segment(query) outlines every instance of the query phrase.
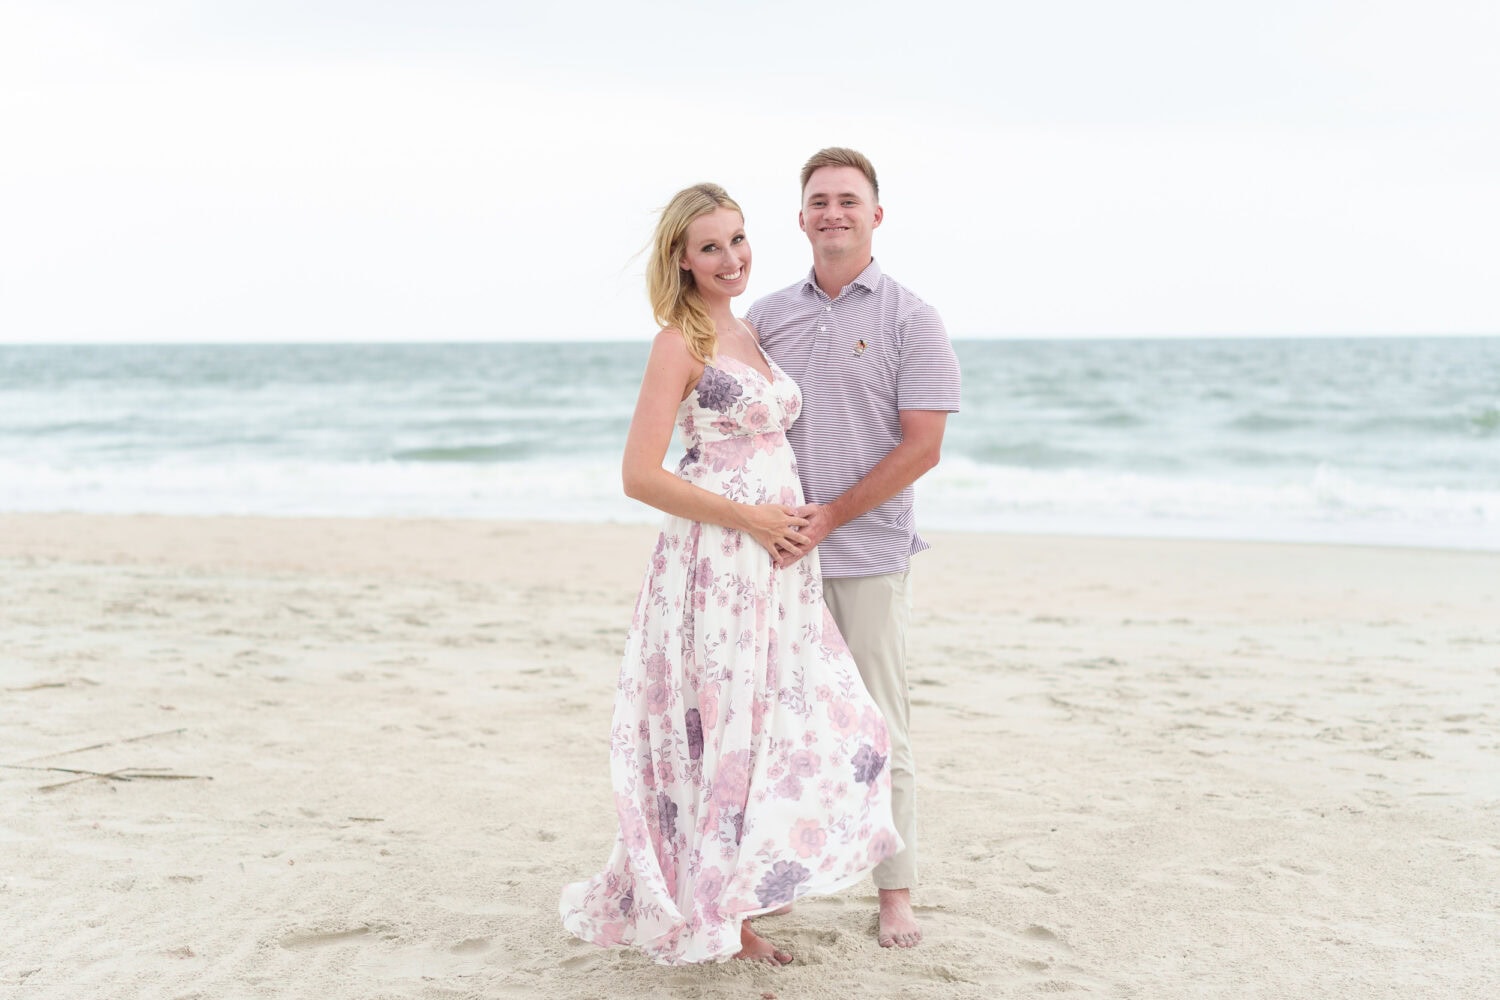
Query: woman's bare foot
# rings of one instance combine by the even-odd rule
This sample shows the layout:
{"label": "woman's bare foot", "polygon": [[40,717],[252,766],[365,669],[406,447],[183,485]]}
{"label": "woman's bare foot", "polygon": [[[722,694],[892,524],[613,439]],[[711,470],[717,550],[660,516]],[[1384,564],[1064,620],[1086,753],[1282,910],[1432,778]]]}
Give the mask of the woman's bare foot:
{"label": "woman's bare foot", "polygon": [[768,941],[755,934],[748,921],[743,921],[741,927],[742,949],[732,957],[736,959],[759,961],[778,967],[793,962],[793,956],[789,953],[780,950]]}
{"label": "woman's bare foot", "polygon": [[908,948],[916,946],[922,940],[922,933],[917,923],[911,906],[909,889],[883,890],[879,891],[879,924],[878,941],[881,947],[893,947]]}

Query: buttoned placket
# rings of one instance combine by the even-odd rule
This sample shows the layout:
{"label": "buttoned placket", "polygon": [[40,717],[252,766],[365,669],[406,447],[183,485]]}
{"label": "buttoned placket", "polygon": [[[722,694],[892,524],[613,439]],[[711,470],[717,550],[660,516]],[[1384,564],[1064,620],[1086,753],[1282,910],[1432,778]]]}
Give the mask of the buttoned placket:
{"label": "buttoned placket", "polygon": [[813,294],[822,304],[821,314],[815,317],[816,329],[813,335],[813,340],[801,381],[806,383],[814,369],[822,367],[821,363],[828,351],[832,339],[829,334],[829,323],[831,319],[832,302],[822,290],[810,284],[810,288]]}
{"label": "buttoned placket", "polygon": [[819,349],[817,356],[819,362],[826,370],[836,370],[840,363],[834,359],[836,348],[842,349],[838,342],[836,317],[833,316],[833,306],[846,298],[852,298],[854,294],[853,290],[856,286],[851,283],[842,290],[837,298],[830,300],[819,288],[818,293],[823,299],[822,315],[818,319],[819,339],[816,343]]}

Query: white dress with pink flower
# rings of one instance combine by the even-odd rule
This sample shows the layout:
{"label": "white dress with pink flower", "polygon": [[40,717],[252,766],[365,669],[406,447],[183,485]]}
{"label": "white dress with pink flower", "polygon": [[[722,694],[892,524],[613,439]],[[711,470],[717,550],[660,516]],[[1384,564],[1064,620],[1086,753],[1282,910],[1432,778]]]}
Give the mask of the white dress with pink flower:
{"label": "white dress with pink flower", "polygon": [[[667,515],[634,612],[619,679],[610,745],[612,778],[619,831],[607,868],[591,879],[566,886],[560,899],[563,924],[574,935],[601,945],[633,945],[663,964],[724,961],[740,949],[740,922],[808,894],[835,892],[856,882],[902,845],[891,821],[887,730],[823,601],[816,550],[784,571],[774,567],[766,550],[736,530]],[[689,482],[745,503],[802,503],[794,456],[783,432],[798,415],[801,392],[774,364],[770,381],[751,366],[723,357],[711,365],[679,410],[678,423],[688,449],[676,473]]]}

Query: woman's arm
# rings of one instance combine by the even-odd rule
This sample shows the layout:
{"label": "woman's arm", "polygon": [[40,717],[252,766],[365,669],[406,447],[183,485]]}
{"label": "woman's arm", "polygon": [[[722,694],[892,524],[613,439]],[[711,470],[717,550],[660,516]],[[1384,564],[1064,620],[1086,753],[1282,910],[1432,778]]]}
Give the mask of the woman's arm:
{"label": "woman's arm", "polygon": [[774,556],[802,553],[804,541],[797,529],[809,523],[789,506],[778,504],[745,505],[682,480],[661,466],[670,445],[677,409],[701,377],[704,366],[690,355],[680,333],[671,328],[661,331],[654,340],[628,434],[622,462],[622,480],[626,495],[672,515],[743,531]]}

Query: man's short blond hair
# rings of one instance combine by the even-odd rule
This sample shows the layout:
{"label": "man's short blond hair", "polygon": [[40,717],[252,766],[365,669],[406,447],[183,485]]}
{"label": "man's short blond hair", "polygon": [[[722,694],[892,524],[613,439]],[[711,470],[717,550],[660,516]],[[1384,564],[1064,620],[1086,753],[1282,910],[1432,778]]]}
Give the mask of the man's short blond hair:
{"label": "man's short blond hair", "polygon": [[869,159],[855,150],[843,147],[828,147],[819,151],[807,160],[801,171],[801,188],[804,192],[813,173],[819,168],[831,166],[852,167],[862,172],[869,182],[877,202],[879,197],[878,183],[875,170]]}

